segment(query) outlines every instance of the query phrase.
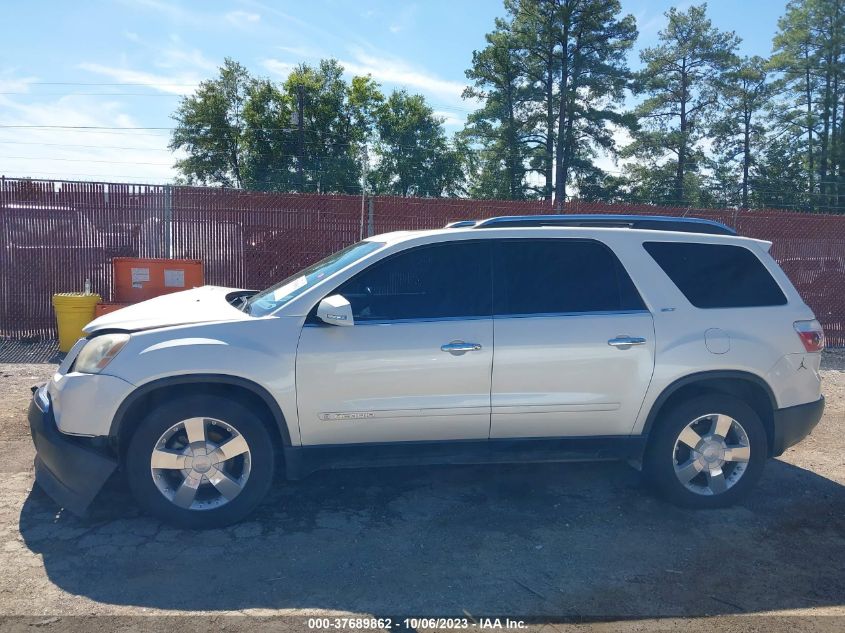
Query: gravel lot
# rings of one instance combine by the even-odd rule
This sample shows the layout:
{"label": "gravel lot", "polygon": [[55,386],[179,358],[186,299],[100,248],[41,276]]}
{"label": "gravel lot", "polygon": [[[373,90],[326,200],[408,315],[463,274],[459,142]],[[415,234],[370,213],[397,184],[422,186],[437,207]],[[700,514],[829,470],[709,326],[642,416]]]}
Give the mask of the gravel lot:
{"label": "gravel lot", "polygon": [[696,513],[669,506],[642,489],[637,474],[624,464],[591,464],[445,467],[416,469],[380,469],[319,473],[303,481],[281,484],[251,521],[226,529],[199,533],[169,528],[136,512],[119,478],[110,483],[85,521],[62,512],[32,483],[32,448],[25,419],[32,384],[48,379],[55,364],[0,363],[0,471],[5,485],[0,488],[0,616],[29,616],[0,618],[0,630],[127,630],[174,630],[173,618],[89,619],[94,615],[124,616],[201,614],[203,618],[178,620],[179,630],[229,629],[278,630],[279,621],[263,619],[269,615],[287,614],[289,627],[308,630],[303,614],[370,614],[382,617],[454,615],[532,617],[555,623],[554,631],[578,626],[581,619],[604,618],[589,625],[598,630],[820,631],[845,629],[845,351],[825,356],[824,391],[829,403],[822,423],[806,441],[769,464],[755,496],[737,508]]}

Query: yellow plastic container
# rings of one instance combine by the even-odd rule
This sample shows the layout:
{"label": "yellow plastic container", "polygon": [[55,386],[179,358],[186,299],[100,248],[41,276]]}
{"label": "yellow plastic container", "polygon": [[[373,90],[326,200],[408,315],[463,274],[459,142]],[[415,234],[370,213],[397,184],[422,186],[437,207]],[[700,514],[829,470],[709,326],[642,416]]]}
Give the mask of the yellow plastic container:
{"label": "yellow plastic container", "polygon": [[87,293],[60,293],[52,295],[52,303],[56,313],[59,339],[59,351],[68,352],[79,338],[83,336],[82,328],[94,319],[95,309],[96,304],[100,302],[102,298],[97,294]]}

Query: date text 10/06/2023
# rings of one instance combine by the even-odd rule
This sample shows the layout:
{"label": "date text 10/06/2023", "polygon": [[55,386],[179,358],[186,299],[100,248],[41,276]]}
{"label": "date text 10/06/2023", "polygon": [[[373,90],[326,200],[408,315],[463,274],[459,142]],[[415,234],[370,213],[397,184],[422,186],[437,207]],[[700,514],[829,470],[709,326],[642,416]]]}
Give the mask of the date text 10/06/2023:
{"label": "date text 10/06/2023", "polygon": [[341,617],[329,618],[308,618],[307,624],[309,629],[320,630],[376,630],[405,629],[409,630],[430,629],[460,629],[501,630],[506,629],[517,630],[526,628],[525,621],[507,618],[425,618],[406,618],[396,621],[391,618]]}

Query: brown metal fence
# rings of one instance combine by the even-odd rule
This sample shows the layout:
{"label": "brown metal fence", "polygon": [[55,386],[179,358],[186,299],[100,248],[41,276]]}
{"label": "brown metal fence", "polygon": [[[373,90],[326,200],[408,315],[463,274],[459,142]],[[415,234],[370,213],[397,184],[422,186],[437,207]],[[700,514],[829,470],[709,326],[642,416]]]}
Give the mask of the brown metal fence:
{"label": "brown metal fence", "polygon": [[[265,287],[365,235],[396,230],[435,228],[458,219],[477,219],[506,214],[535,214],[552,212],[548,203],[455,199],[419,199],[376,196],[364,202],[358,196],[260,193],[208,188],[0,179],[0,338],[54,338],[55,322],[50,301],[52,293],[81,290],[86,279],[91,279],[92,289],[108,300],[112,292],[110,259],[119,256],[194,258],[204,260],[207,283],[248,288]],[[824,325],[831,346],[845,346],[845,217],[774,210],[684,209],[637,205],[616,205],[574,202],[568,204],[565,212],[630,213],[696,216],[723,222],[744,235],[773,241],[772,252]]]}

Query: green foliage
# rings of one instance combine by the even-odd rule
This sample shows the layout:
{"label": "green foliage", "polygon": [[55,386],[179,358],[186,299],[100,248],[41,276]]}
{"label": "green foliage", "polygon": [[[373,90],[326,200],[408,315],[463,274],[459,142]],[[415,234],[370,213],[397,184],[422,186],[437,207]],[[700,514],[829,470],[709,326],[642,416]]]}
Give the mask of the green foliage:
{"label": "green foliage", "polygon": [[814,209],[845,212],[845,68],[845,3],[841,0],[790,0],[773,42],[774,50],[770,66],[780,74],[777,86],[781,90],[775,117],[778,135],[787,135],[794,143],[800,140],[804,179],[801,189],[806,192],[805,200]]}
{"label": "green foliage", "polygon": [[466,75],[474,84],[465,91],[465,97],[483,99],[483,105],[468,117],[467,138],[476,144],[480,157],[472,189],[484,197],[506,195],[513,200],[538,196],[563,202],[567,194],[567,186],[582,178],[595,179],[594,159],[598,150],[611,153],[616,150],[611,125],[624,125],[628,120],[614,107],[622,102],[628,74],[625,58],[637,35],[633,16],[618,17],[622,8],[617,0],[508,0],[505,5],[509,18],[497,20],[495,30],[486,36],[487,46],[473,54],[472,64]]}
{"label": "green foliage", "polygon": [[203,82],[195,93],[185,98],[174,115],[176,123],[170,147],[188,154],[175,164],[185,182],[248,188],[252,190],[360,193],[365,147],[376,149],[374,160],[377,166],[368,182],[379,192],[433,196],[465,194],[463,187],[466,146],[448,142],[442,123],[422,97],[395,91],[386,101],[378,84],[370,77],[355,76],[348,83],[343,77],[343,67],[335,60],[323,60],[316,66],[301,64],[294,69],[282,85],[250,76],[244,67],[227,58],[217,78]]}
{"label": "green foliage", "polygon": [[733,32],[722,32],[714,27],[706,15],[706,3],[681,12],[674,7],[667,12],[668,24],[659,34],[659,45],[642,51],[640,57],[645,66],[638,75],[635,89],[646,98],[635,110],[639,123],[634,142],[626,148],[626,155],[648,160],[655,165],[662,164],[668,155],[674,164],[673,199],[675,204],[685,205],[691,198],[689,173],[700,169],[703,153],[699,144],[710,131],[709,127],[715,117],[719,101],[720,78],[735,62],[734,52],[740,41]]}
{"label": "green foliage", "polygon": [[243,111],[254,85],[254,81],[243,66],[227,58],[220,70],[218,78],[202,82],[194,95],[184,98],[174,117],[177,122],[170,145],[172,150],[181,149],[188,153],[188,157],[177,161],[176,167],[185,177],[188,183],[217,183],[227,186],[243,186],[244,137],[247,132]]}
{"label": "green foliage", "polygon": [[[195,93],[181,100],[170,147],[180,152],[177,164],[181,181],[262,190],[360,193],[362,184],[375,194],[554,200],[557,205],[570,198],[679,206],[780,207],[845,213],[845,0],[788,0],[774,36],[772,58],[737,57],[738,36],[713,27],[705,5],[669,9],[657,44],[640,52],[642,67],[632,74],[625,62],[638,34],[633,16],[622,14],[620,0],[504,0],[504,17],[497,18],[483,48],[473,53],[464,97],[477,105],[461,131],[448,139],[443,123],[423,97],[396,90],[386,97],[371,76],[346,78],[335,59],[297,66],[283,84],[253,77],[239,63],[227,58],[216,77],[201,83]],[[600,158],[621,158],[619,172],[606,173],[598,166]],[[620,150],[616,141],[627,130],[633,141]],[[633,92],[638,105],[626,113],[625,98]]]}
{"label": "green foliage", "polygon": [[435,115],[422,96],[409,94],[405,90],[393,92],[375,113],[376,147],[379,165],[370,173],[370,182],[374,193],[410,196],[437,197],[462,193],[461,186],[463,179],[460,156],[450,146],[442,126],[443,120]]}

